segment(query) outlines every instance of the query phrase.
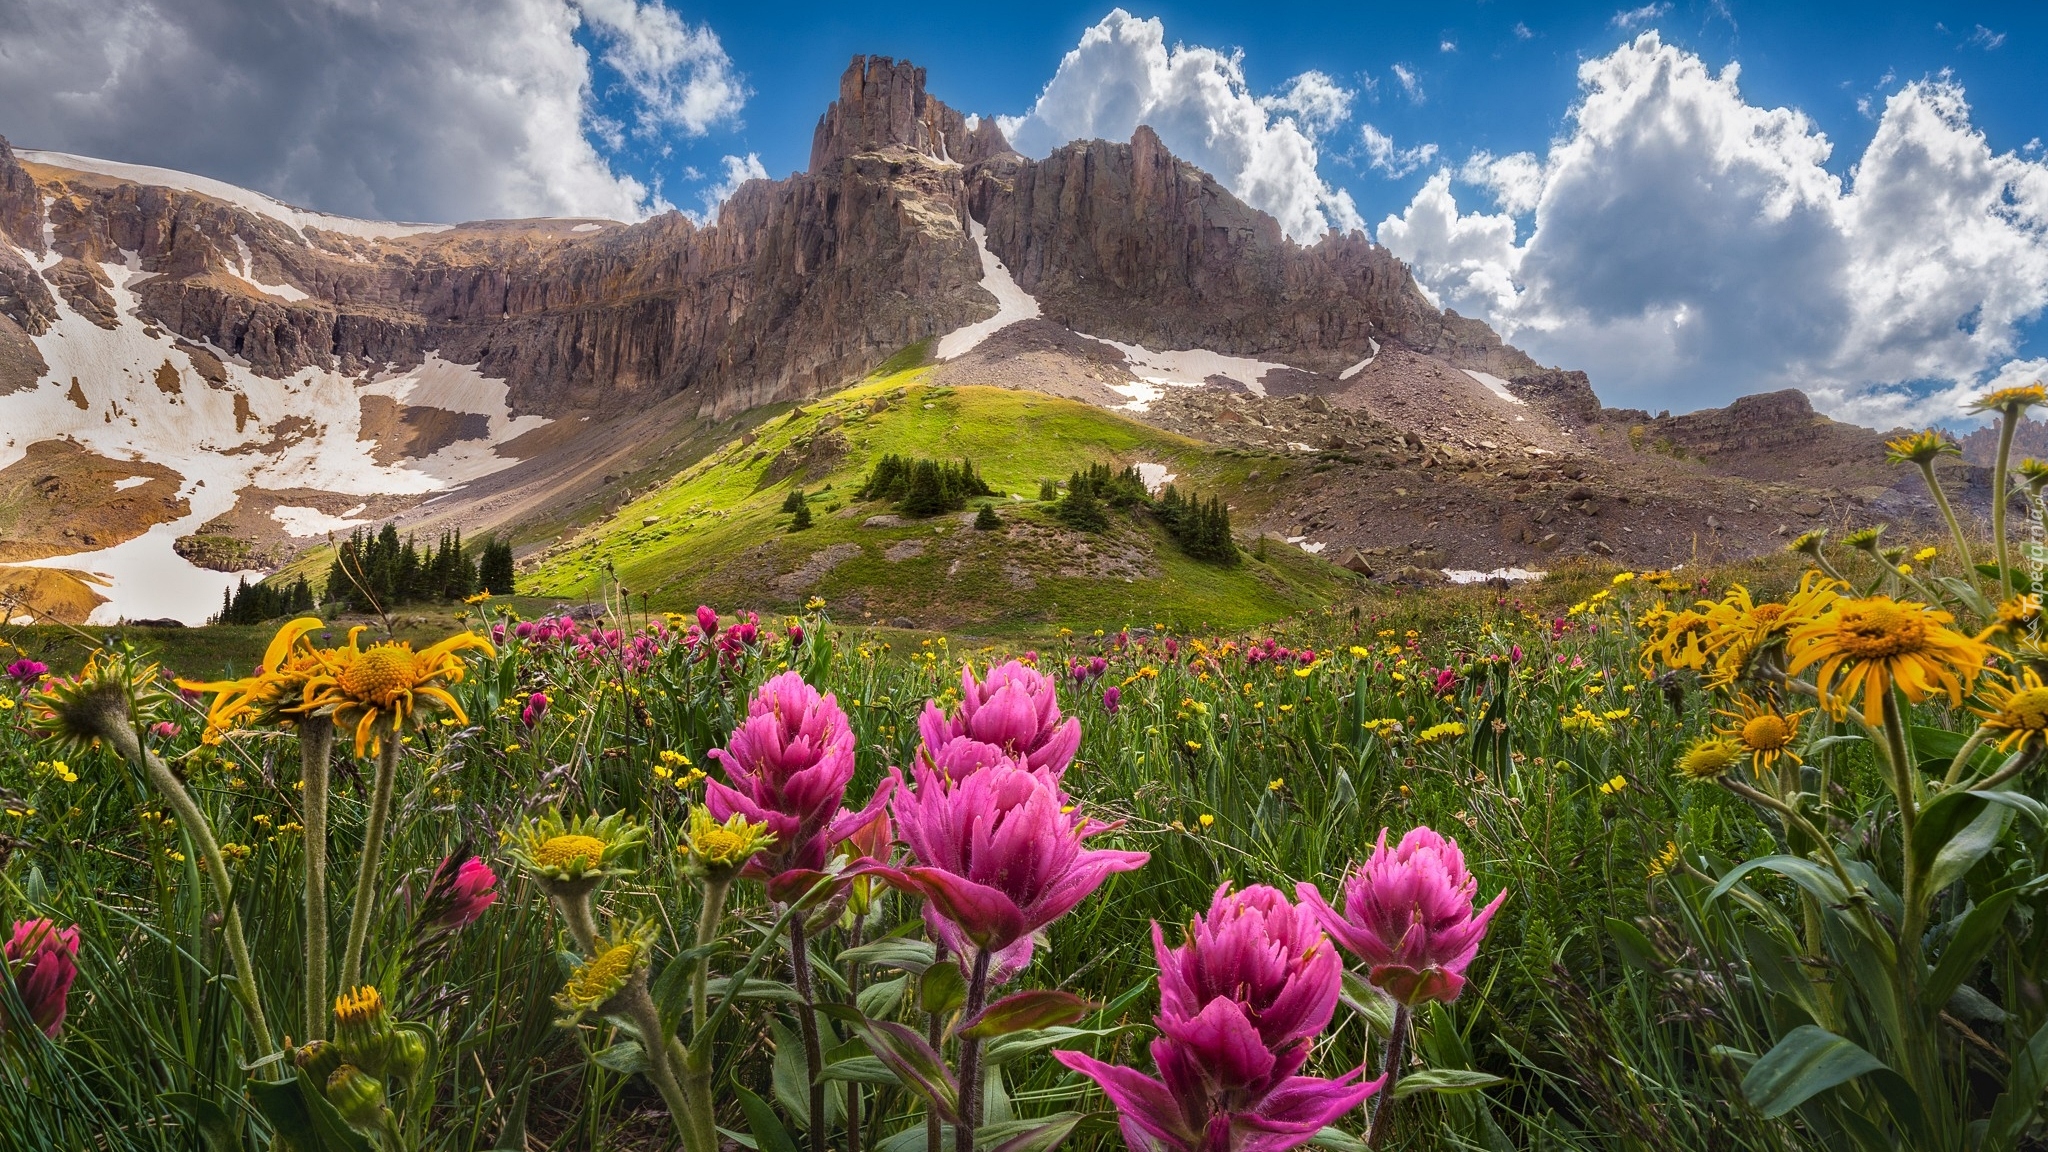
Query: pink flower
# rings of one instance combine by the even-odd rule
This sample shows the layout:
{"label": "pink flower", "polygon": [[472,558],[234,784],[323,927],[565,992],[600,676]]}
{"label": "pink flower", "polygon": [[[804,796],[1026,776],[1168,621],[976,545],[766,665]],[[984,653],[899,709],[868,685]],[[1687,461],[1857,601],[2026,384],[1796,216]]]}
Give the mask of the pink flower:
{"label": "pink flower", "polygon": [[5,965],[29,1019],[49,1037],[58,1037],[67,1009],[67,998],[77,973],[76,959],[80,936],[76,926],[60,930],[48,918],[14,922],[12,935],[3,948]]}
{"label": "pink flower", "polygon": [[1370,981],[1410,1007],[1428,1000],[1452,1001],[1458,997],[1489,922],[1506,897],[1504,891],[1475,913],[1476,880],[1469,874],[1455,841],[1446,839],[1426,826],[1410,830],[1390,852],[1383,829],[1372,855],[1343,881],[1343,914],[1332,908],[1312,884],[1299,883],[1296,894],[1340,946],[1366,963]]}
{"label": "pink flower", "polygon": [[719,616],[715,610],[706,605],[700,605],[695,612],[698,629],[705,638],[711,638],[719,632]]}
{"label": "pink flower", "polygon": [[1102,697],[1102,704],[1105,711],[1114,716],[1120,709],[1121,691],[1119,687],[1113,685],[1104,689]]}
{"label": "pink flower", "polygon": [[772,847],[750,859],[743,874],[770,881],[770,893],[783,900],[792,885],[809,886],[805,874],[817,873],[829,861],[834,846],[871,824],[888,800],[895,778],[885,783],[862,811],[849,813],[840,807],[855,768],[854,741],[848,721],[833,695],[821,695],[793,671],[765,682],[750,703],[748,717],[735,729],[726,747],[708,753],[720,762],[730,783],[707,779],[706,804],[713,818],[722,821],[739,812],[752,822],[766,823],[776,839]]}
{"label": "pink flower", "polygon": [[787,637],[792,646],[801,645],[805,637],[805,631],[801,624],[791,623],[787,629]]}
{"label": "pink flower", "polygon": [[529,697],[521,713],[522,724],[529,729],[535,727],[543,717],[550,704],[550,698],[541,692],[534,692]]}
{"label": "pink flower", "polygon": [[1314,1040],[1334,1014],[1342,967],[1313,915],[1270,887],[1254,886],[1234,895],[1227,884],[1217,890],[1207,915],[1193,923],[1181,948],[1168,949],[1154,924],[1155,955],[1160,967],[1159,1037],[1150,1046],[1160,1077],[1104,1063],[1077,1051],[1055,1051],[1061,1063],[1096,1080],[1116,1108],[1126,1145],[1142,1152],[1278,1152],[1295,1147],[1378,1091],[1384,1080],[1353,1084],[1362,1068],[1335,1079],[1297,1076]]}
{"label": "pink flower", "polygon": [[1057,777],[1069,766],[1080,745],[1081,731],[1078,719],[1063,719],[1052,678],[1013,660],[991,670],[985,680],[976,681],[971,666],[963,666],[961,703],[950,717],[929,701],[918,723],[927,752],[935,755],[956,738],[965,737],[994,746],[1033,769],[1050,768]]}
{"label": "pink flower", "polygon": [[1065,914],[1096,890],[1110,874],[1140,868],[1150,856],[1143,852],[1083,849],[1083,838],[1102,828],[1069,808],[1053,774],[1006,759],[986,766],[950,784],[936,769],[922,764],[915,769],[917,790],[898,789],[892,806],[900,836],[918,863],[886,873],[895,886],[925,896],[935,914],[951,922],[965,939],[990,952],[1000,952]]}
{"label": "pink flower", "polygon": [[7,665],[5,671],[7,675],[21,685],[33,684],[48,672],[48,666],[41,662],[26,658],[21,658]]}
{"label": "pink flower", "polygon": [[1518,644],[1513,644],[1510,649],[1509,656],[1510,663],[1519,664],[1525,656],[1524,655]]}
{"label": "pink flower", "polygon": [[151,726],[150,731],[152,735],[160,739],[173,739],[181,732],[180,726],[173,722],[167,721],[159,721]]}
{"label": "pink flower", "polygon": [[444,931],[462,928],[478,919],[497,899],[497,876],[480,857],[471,856],[457,864],[454,856],[449,856],[437,869],[427,901],[433,926]]}

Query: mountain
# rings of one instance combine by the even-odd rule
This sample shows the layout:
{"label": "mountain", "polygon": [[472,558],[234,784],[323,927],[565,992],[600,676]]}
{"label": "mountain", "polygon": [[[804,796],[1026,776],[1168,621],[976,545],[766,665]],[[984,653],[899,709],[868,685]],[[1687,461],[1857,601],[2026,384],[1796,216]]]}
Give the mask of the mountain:
{"label": "mountain", "polygon": [[[1792,393],[1674,419],[1603,410],[1583,376],[1539,366],[1478,321],[1435,306],[1396,256],[1356,233],[1301,245],[1141,127],[1129,142],[1077,141],[1038,161],[1012,151],[993,121],[961,115],[925,91],[923,69],[883,57],[856,57],[816,129],[808,171],[742,185],[706,227],[673,212],[639,223],[554,219],[406,225],[335,218],[192,175],[0,145],[0,560],[0,584],[48,606],[57,583],[68,614],[100,597],[99,616],[201,618],[242,570],[256,575],[330,533],[395,516],[421,529],[507,530],[529,564],[726,444],[765,409],[838,392],[887,362],[934,386],[995,385],[1078,399],[1221,446],[1313,466],[1248,470],[1239,524],[1372,567],[1496,569],[1583,552],[1649,563],[1765,550],[1786,533],[1863,509],[1910,519],[1924,502],[1877,466],[1877,434],[1825,420]],[[1786,464],[1785,437],[1831,446],[1803,476]]]}

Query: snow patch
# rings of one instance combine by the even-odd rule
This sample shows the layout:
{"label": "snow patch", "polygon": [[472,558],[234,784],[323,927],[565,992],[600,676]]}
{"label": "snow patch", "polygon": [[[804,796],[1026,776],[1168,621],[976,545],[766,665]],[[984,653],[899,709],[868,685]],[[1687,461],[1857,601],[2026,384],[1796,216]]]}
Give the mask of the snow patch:
{"label": "snow patch", "polygon": [[954,330],[941,338],[935,353],[938,360],[950,360],[971,351],[996,332],[1012,324],[1041,315],[1039,303],[1016,283],[1010,271],[987,247],[985,226],[969,218],[969,233],[979,255],[983,277],[980,285],[998,301],[998,312],[992,317]]}
{"label": "snow patch", "polygon": [[1540,580],[1548,574],[1544,571],[1532,570],[1517,567],[1504,567],[1486,571],[1455,569],[1443,569],[1443,573],[1452,583],[1460,585],[1478,583],[1493,579],[1503,579],[1514,582],[1533,581]]}
{"label": "snow patch", "polygon": [[1375,361],[1380,350],[1380,343],[1375,339],[1369,337],[1370,353],[1367,357],[1355,364],[1343,370],[1337,378],[1341,381],[1348,381],[1354,377]]}
{"label": "snow patch", "polygon": [[1517,405],[1524,405],[1525,401],[1511,391],[1507,381],[1493,374],[1467,369],[1464,373],[1505,401]]}
{"label": "snow patch", "polygon": [[281,525],[286,533],[295,538],[317,537],[344,531],[369,524],[368,520],[349,518],[352,514],[362,511],[367,505],[358,504],[349,513],[337,516],[312,507],[280,505],[272,509],[271,517]]}
{"label": "snow patch", "polygon": [[131,476],[115,482],[114,487],[116,491],[124,491],[148,483],[151,478],[146,476]]}
{"label": "snow patch", "polygon": [[293,302],[308,299],[308,294],[291,285],[269,285],[256,280],[252,273],[252,254],[246,242],[238,234],[233,237],[239,256],[239,268],[231,265],[226,269],[231,275],[261,292]]}
{"label": "snow patch", "polygon": [[91,625],[115,624],[124,619],[176,619],[189,625],[201,624],[219,609],[224,595],[242,579],[261,579],[262,571],[222,573],[201,568],[176,553],[173,542],[234,505],[236,494],[229,488],[208,488],[203,481],[187,485],[180,495],[190,501],[191,512],[181,520],[153,525],[142,535],[110,548],[22,562],[23,566],[75,570],[85,573],[107,601],[97,607],[86,622]]}
{"label": "snow patch", "polygon": [[1157,386],[1198,387],[1205,385],[1212,376],[1223,376],[1244,384],[1252,394],[1264,397],[1263,377],[1272,370],[1287,368],[1284,364],[1224,354],[1202,349],[1155,351],[1141,346],[1077,332],[1084,338],[1109,345],[1123,353],[1132,374],[1145,383]]}
{"label": "snow patch", "polygon": [[601,230],[605,226],[597,223],[584,223],[573,226],[570,231],[578,233],[597,231]]}
{"label": "snow patch", "polygon": [[109,161],[53,151],[17,150],[16,155],[29,162],[109,177],[133,183],[177,189],[226,201],[254,214],[270,218],[297,232],[306,226],[371,239],[398,237],[451,230],[452,225],[367,221],[301,209],[265,195],[217,180],[174,170]]}
{"label": "snow patch", "polygon": [[1135,469],[1148,492],[1156,495],[1165,485],[1177,479],[1176,474],[1168,472],[1165,465],[1154,463],[1137,463]]}

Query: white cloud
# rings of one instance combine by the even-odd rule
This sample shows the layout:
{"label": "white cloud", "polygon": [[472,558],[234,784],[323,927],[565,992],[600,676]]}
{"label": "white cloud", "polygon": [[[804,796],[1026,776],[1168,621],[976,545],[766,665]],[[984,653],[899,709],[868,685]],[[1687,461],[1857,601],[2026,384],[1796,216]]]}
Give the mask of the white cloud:
{"label": "white cloud", "polygon": [[602,88],[575,33],[585,19],[623,86],[632,119],[691,133],[733,114],[745,91],[709,29],[687,26],[655,0],[298,0],[285,16],[240,0],[14,0],[0,29],[0,125],[14,143],[199,172],[323,210],[367,217],[449,221],[524,215],[588,215],[632,219],[664,206],[641,182],[614,170],[599,147],[623,143],[626,126],[596,115]]}
{"label": "white cloud", "polygon": [[1427,97],[1415,72],[1403,64],[1395,63],[1391,68],[1405,93],[1413,103],[1423,103]]}
{"label": "white cloud", "polygon": [[1248,90],[1240,54],[1178,44],[1168,48],[1161,20],[1137,18],[1118,8],[1082,35],[1026,116],[998,118],[1005,135],[1019,151],[1039,157],[1075,139],[1127,140],[1140,124],[1149,125],[1172,152],[1212,174],[1247,203],[1274,216],[1290,238],[1310,242],[1330,227],[1357,228],[1363,225],[1349,197],[1319,177],[1316,136],[1346,118],[1355,95],[1318,72],[1297,76],[1281,94],[1261,100]]}
{"label": "white cloud", "polygon": [[749,152],[745,157],[726,155],[721,160],[723,175],[719,181],[703,190],[700,197],[704,207],[702,212],[684,212],[701,226],[715,222],[720,207],[747,181],[768,178],[768,174],[757,154]]}
{"label": "white cloud", "polygon": [[[1748,392],[1797,385],[1834,414],[1875,424],[1957,418],[1961,400],[1995,377],[2038,370],[2013,360],[2024,326],[2048,309],[2048,164],[1992,150],[1970,121],[1962,90],[1945,76],[1909,83],[1887,98],[1872,139],[1844,180],[1828,170],[1833,144],[1800,112],[1752,106],[1742,98],[1735,66],[1711,73],[1699,59],[1648,33],[1579,69],[1583,95],[1547,156],[1473,157],[1459,177],[1491,190],[1502,211],[1461,213],[1443,171],[1377,233],[1447,304],[1487,316],[1538,359],[1585,368],[1610,401],[1653,408],[1714,405]],[[1517,244],[1517,216],[1532,219]]]}
{"label": "white cloud", "polygon": [[692,136],[703,136],[712,126],[736,117],[749,94],[715,32],[708,25],[690,26],[659,0],[574,0],[578,8],[605,47],[603,61],[619,72],[638,100],[636,111],[643,135],[673,126]]}
{"label": "white cloud", "polygon": [[1633,9],[1617,11],[1609,22],[1611,26],[1619,29],[1628,30],[1660,19],[1670,11],[1672,5],[1666,0],[1666,2],[1649,3]]}
{"label": "white cloud", "polygon": [[1457,44],[1452,40],[1448,38],[1440,39],[1439,48],[1440,52],[1445,53],[1454,53],[1457,49]]}
{"label": "white cloud", "polygon": [[1400,150],[1391,137],[1369,123],[1362,126],[1361,137],[1371,167],[1383,171],[1388,178],[1399,179],[1432,162],[1440,151],[1436,143],[1427,143]]}
{"label": "white cloud", "polygon": [[1981,48],[1986,51],[1995,50],[2005,42],[2007,34],[1994,31],[1981,24],[1977,24],[1964,42],[1966,46]]}
{"label": "white cloud", "polygon": [[1525,41],[1533,38],[1534,34],[1525,23],[1518,21],[1513,27],[1512,31],[1516,38]]}

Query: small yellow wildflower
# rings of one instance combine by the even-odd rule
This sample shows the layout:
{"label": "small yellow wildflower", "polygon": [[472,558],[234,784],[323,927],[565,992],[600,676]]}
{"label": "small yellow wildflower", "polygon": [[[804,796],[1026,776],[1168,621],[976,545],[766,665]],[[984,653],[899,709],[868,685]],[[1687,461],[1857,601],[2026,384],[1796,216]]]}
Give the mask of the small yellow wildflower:
{"label": "small yellow wildflower", "polygon": [[1617,774],[1610,779],[1600,784],[1599,789],[1603,795],[1614,795],[1626,789],[1627,781],[1623,775]]}
{"label": "small yellow wildflower", "polygon": [[1211,828],[1215,822],[1215,818],[1212,814],[1204,813],[1198,817],[1198,822],[1201,828],[1206,829]]}

